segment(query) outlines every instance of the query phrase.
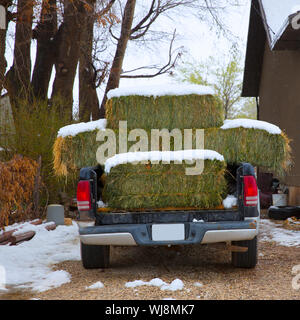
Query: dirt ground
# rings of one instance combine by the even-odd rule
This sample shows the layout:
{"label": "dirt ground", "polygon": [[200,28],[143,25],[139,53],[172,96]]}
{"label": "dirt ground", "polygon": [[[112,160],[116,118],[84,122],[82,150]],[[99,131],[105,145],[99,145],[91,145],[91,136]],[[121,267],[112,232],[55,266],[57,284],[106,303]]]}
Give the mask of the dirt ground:
{"label": "dirt ground", "polygon": [[[300,290],[293,289],[292,280],[296,276],[292,274],[292,267],[300,264],[300,247],[284,247],[272,242],[265,242],[259,241],[258,263],[255,269],[241,269],[232,267],[230,263],[231,253],[227,251],[224,244],[218,244],[191,246],[163,247],[111,247],[111,267],[107,269],[87,270],[82,267],[81,261],[67,261],[55,266],[55,270],[65,270],[71,274],[71,282],[54,289],[39,293],[35,293],[28,291],[17,291],[1,296],[0,299],[11,299],[76,300],[111,300],[141,300],[165,299],[169,298],[181,300],[228,300],[232,299],[253,300],[273,299],[278,300],[300,300]],[[151,286],[141,286],[133,288],[126,288],[125,283],[130,281],[139,280],[149,281],[154,278],[159,278],[168,283],[178,278],[182,280],[184,284],[183,290],[177,291],[164,291],[159,288]],[[104,288],[92,290],[85,288],[99,281],[104,284]],[[195,282],[200,282],[201,286],[195,286]]]}

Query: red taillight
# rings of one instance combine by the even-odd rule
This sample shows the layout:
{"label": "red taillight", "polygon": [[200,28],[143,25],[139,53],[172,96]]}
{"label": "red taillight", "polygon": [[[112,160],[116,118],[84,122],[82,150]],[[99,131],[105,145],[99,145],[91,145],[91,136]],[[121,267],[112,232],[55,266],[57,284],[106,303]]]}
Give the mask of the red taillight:
{"label": "red taillight", "polygon": [[253,176],[244,176],[244,205],[247,206],[257,206],[258,202],[258,190],[255,177]]}
{"label": "red taillight", "polygon": [[81,211],[87,211],[91,210],[91,193],[90,182],[88,181],[82,180],[80,181],[79,182],[77,188],[77,202],[78,210]]}

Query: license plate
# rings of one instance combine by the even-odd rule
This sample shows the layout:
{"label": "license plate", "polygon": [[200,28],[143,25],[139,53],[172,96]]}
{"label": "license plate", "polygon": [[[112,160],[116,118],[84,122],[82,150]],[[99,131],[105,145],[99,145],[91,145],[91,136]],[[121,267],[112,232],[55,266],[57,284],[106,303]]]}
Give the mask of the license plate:
{"label": "license plate", "polygon": [[175,241],[184,240],[185,238],[185,231],[184,224],[155,224],[153,225],[152,226],[152,240],[155,241]]}

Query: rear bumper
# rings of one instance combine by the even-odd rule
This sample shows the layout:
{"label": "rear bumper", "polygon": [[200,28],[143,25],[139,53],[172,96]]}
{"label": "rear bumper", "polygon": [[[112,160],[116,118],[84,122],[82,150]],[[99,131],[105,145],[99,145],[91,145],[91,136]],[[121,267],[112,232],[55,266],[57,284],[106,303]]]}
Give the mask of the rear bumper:
{"label": "rear bumper", "polygon": [[258,234],[258,218],[249,218],[244,221],[216,222],[184,222],[184,240],[153,241],[152,236],[152,224],[130,224],[108,225],[83,227],[79,228],[80,239],[82,243],[90,245],[112,245],[125,246],[140,245],[144,246],[157,245],[184,245],[202,243],[200,244],[232,241],[251,240]]}

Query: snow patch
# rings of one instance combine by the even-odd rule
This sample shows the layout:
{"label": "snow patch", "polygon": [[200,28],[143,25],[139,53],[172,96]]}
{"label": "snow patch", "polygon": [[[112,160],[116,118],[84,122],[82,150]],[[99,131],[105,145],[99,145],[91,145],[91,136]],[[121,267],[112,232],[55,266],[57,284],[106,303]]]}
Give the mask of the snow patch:
{"label": "snow patch", "polygon": [[205,150],[195,149],[193,150],[165,151],[160,151],[138,152],[130,152],[126,153],[118,154],[106,160],[105,165],[105,172],[109,173],[112,168],[121,164],[146,161],[166,161],[170,162],[172,161],[195,160],[213,160],[224,161],[224,157],[220,154],[215,151],[209,150]]}
{"label": "snow patch", "polygon": [[63,270],[58,270],[60,271],[54,271],[50,273],[49,273],[43,278],[39,282],[35,287],[34,289],[37,291],[41,292],[58,287],[62,285],[62,284],[69,283],[71,280],[71,275],[67,272]]}
{"label": "snow patch", "polygon": [[267,122],[263,121],[256,120],[250,119],[236,119],[232,120],[225,120],[223,126],[220,128],[225,130],[228,129],[243,127],[244,128],[250,128],[264,130],[271,134],[281,134],[281,129],[277,126]]}
{"label": "snow patch", "polygon": [[227,195],[227,196],[223,201],[223,205],[225,209],[229,209],[232,208],[237,205],[237,198],[235,196],[231,195]]}
{"label": "snow patch", "polygon": [[95,289],[99,289],[104,287],[104,284],[100,281],[99,281],[95,283],[90,286],[86,287],[86,289],[91,289],[91,290]]}
{"label": "snow patch", "polygon": [[149,286],[160,287],[161,290],[166,290],[173,291],[182,290],[184,286],[184,284],[180,279],[176,279],[174,280],[169,284],[168,284],[159,278],[155,278],[147,282],[146,282],[142,280],[136,280],[131,282],[127,282],[125,285],[126,288],[134,288],[140,286]]}
{"label": "snow patch", "polygon": [[70,281],[71,277],[67,272],[63,270],[53,271],[51,266],[58,263],[69,260],[80,260],[80,249],[78,231],[78,226],[74,223],[70,226],[57,226],[56,230],[48,231],[41,225],[33,226],[28,223],[10,225],[5,230],[6,232],[15,228],[21,227],[22,231],[28,230],[37,232],[30,241],[26,241],[16,246],[4,245],[0,247],[0,265],[4,267],[6,272],[6,285],[18,288],[27,288],[38,291],[44,291],[61,285]]}
{"label": "snow patch", "polygon": [[161,288],[161,290],[166,290],[173,291],[182,290],[184,288],[184,284],[180,279],[176,279],[172,281],[171,284],[167,285],[169,284],[164,284]]}
{"label": "snow patch", "polygon": [[203,219],[198,220],[194,218],[193,221],[195,223],[203,223],[206,221],[202,220]]}
{"label": "snow patch", "polygon": [[203,287],[203,284],[199,282],[194,282],[194,286],[199,287]]}
{"label": "snow patch", "polygon": [[74,124],[68,125],[64,127],[61,128],[58,132],[58,137],[75,136],[80,133],[85,132],[92,131],[97,130],[95,129],[102,130],[106,128],[107,119],[101,119],[95,121],[85,122]]}
{"label": "snow patch", "polygon": [[273,222],[266,219],[262,219],[261,218],[259,227],[260,233],[260,237],[261,235],[260,241],[271,242],[277,242],[279,245],[284,246],[291,247],[295,246],[296,247],[300,247],[300,231],[294,230],[288,230],[278,226],[278,225]]}
{"label": "snow patch", "polygon": [[159,85],[131,86],[120,88],[110,90],[107,94],[107,98],[110,99],[116,97],[137,95],[140,96],[149,96],[147,97],[153,96],[153,97],[170,95],[175,96],[196,94],[197,95],[214,95],[214,90],[210,87],[192,84],[187,85],[185,84],[166,84],[164,85]]}
{"label": "snow patch", "polygon": [[107,207],[107,203],[106,205],[102,200],[99,200],[97,203],[97,207],[99,208],[103,208]]}
{"label": "snow patch", "polygon": [[[34,225],[28,222],[26,222],[18,226],[18,229],[11,235],[15,236],[26,232],[33,231],[37,232],[42,230],[45,229],[46,226],[50,226],[56,223],[52,222],[49,222],[38,225]],[[6,231],[10,231],[7,229],[6,227]]]}

